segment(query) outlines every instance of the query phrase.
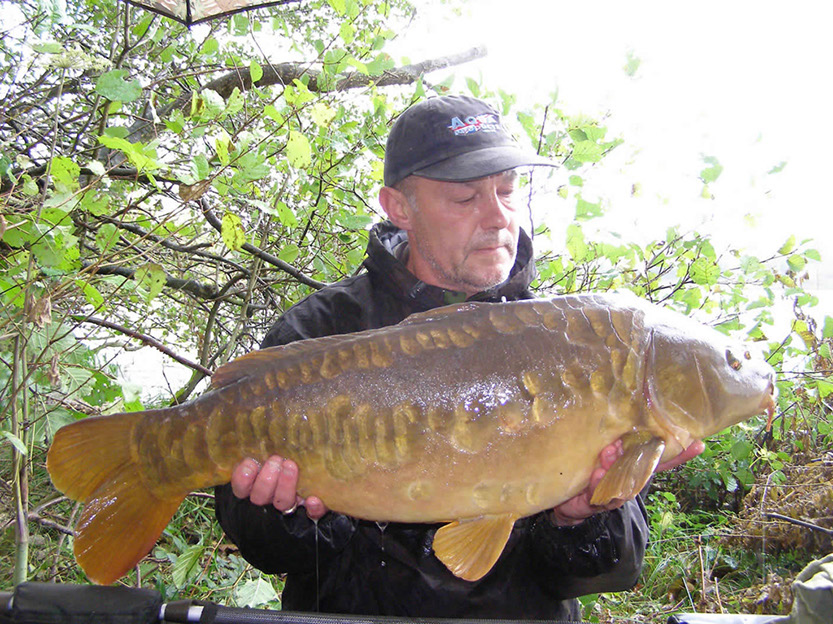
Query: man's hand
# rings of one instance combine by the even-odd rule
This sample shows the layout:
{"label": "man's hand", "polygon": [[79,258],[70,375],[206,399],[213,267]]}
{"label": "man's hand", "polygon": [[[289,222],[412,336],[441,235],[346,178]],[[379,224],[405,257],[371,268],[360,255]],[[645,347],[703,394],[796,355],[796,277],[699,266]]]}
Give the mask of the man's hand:
{"label": "man's hand", "polygon": [[[602,449],[599,458],[600,467],[591,474],[590,482],[587,488],[579,494],[555,507],[552,511],[551,516],[554,523],[559,526],[571,526],[579,524],[587,518],[597,513],[618,508],[624,504],[625,500],[615,499],[603,506],[591,505],[590,501],[595,489],[607,471],[623,453],[621,439]],[[689,460],[703,452],[705,445],[701,440],[695,440],[692,444],[675,457],[658,465],[654,472],[667,470],[677,466]]]}
{"label": "man's hand", "polygon": [[245,459],[236,466],[232,474],[231,481],[232,491],[237,498],[243,499],[248,498],[254,505],[264,505],[271,504],[279,511],[285,514],[293,513],[299,505],[303,505],[309,518],[315,520],[320,518],[329,510],[320,499],[313,496],[304,499],[297,495],[297,489],[299,470],[297,464],[291,460],[275,455],[269,457],[262,466],[252,458]]}

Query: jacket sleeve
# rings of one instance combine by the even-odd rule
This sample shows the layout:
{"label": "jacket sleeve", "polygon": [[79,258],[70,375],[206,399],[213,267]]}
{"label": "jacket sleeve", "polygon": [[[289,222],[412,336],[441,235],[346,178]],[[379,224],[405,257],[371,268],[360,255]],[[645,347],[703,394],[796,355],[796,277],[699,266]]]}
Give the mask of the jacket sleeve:
{"label": "jacket sleeve", "polygon": [[549,513],[543,512],[533,519],[527,537],[539,581],[548,586],[560,600],[595,593],[628,590],[636,583],[640,574],[648,538],[647,513],[640,495],[617,509],[592,516],[582,523],[573,527],[559,527],[552,522]]}
{"label": "jacket sleeve", "polygon": [[354,520],[341,514],[330,512],[318,521],[316,534],[316,523],[308,518],[303,507],[288,515],[283,515],[270,505],[256,506],[248,500],[235,497],[229,484],[215,487],[215,513],[228,538],[237,545],[243,558],[265,573],[307,572],[315,569],[315,561],[325,562],[342,550],[353,535],[356,525]]}

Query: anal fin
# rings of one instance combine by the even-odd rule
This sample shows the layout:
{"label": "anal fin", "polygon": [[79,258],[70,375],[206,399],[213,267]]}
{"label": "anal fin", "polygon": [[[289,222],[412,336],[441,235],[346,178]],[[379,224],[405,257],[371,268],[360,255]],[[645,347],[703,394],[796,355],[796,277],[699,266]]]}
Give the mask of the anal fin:
{"label": "anal fin", "polygon": [[518,516],[513,514],[504,514],[500,515],[487,515],[476,518],[459,520],[443,526],[437,532],[434,538],[433,547],[436,555],[454,575],[471,582],[480,579],[492,568],[503,551],[511,533],[512,528]]}
{"label": "anal fin", "polygon": [[624,453],[606,473],[594,491],[590,502],[594,505],[604,505],[615,499],[629,500],[635,498],[649,480],[660,460],[665,448],[665,443],[662,439],[645,432],[623,435]]}

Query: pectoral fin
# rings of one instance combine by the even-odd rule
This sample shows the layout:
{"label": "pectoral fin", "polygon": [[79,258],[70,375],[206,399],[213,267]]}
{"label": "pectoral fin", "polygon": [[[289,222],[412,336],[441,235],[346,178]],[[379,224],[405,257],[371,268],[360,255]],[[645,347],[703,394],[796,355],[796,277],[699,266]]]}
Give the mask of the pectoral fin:
{"label": "pectoral fin", "polygon": [[468,581],[475,581],[484,576],[493,566],[502,552],[507,542],[514,524],[518,516],[511,514],[491,515],[456,521],[441,527],[434,537],[433,548],[437,557],[446,565],[453,574]]}
{"label": "pectoral fin", "polygon": [[605,505],[615,498],[627,500],[634,498],[649,480],[660,460],[665,448],[665,443],[662,439],[643,432],[623,436],[624,453],[606,473],[596,488],[591,499],[591,505]]}

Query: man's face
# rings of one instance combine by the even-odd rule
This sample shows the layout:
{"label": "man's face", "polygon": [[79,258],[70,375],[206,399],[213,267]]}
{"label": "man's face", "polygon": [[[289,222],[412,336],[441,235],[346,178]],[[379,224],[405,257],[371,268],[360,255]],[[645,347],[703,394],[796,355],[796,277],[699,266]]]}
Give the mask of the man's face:
{"label": "man's face", "polygon": [[470,295],[497,285],[507,278],[515,261],[519,232],[518,217],[514,202],[517,174],[512,170],[503,173],[467,182],[444,182],[413,176],[407,180],[405,188],[409,201],[408,229],[410,245],[408,268],[423,281],[448,289],[462,291]]}

